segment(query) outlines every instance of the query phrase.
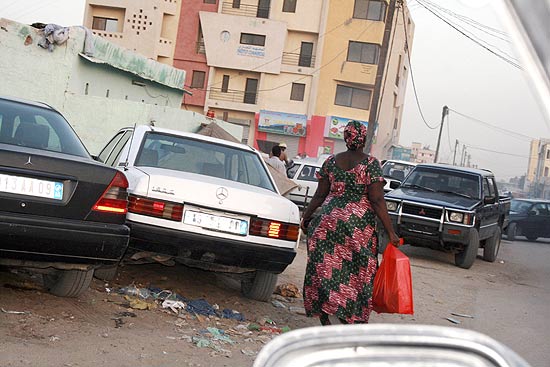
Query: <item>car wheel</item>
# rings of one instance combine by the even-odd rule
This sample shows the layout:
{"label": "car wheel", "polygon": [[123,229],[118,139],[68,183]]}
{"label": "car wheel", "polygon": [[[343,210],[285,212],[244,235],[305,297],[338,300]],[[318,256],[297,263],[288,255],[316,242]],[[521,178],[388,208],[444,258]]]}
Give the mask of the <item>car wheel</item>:
{"label": "car wheel", "polygon": [[501,240],[501,230],[498,226],[497,230],[493,236],[485,241],[485,246],[483,252],[483,259],[489,262],[493,262],[496,260],[500,246]]}
{"label": "car wheel", "polygon": [[515,223],[510,223],[507,228],[506,234],[509,241],[515,241],[515,239],[517,231],[517,224]]}
{"label": "car wheel", "polygon": [[534,236],[530,235],[532,236],[526,236],[526,237],[528,240],[533,242],[537,240],[538,238],[538,236]]}
{"label": "car wheel", "polygon": [[389,241],[389,238],[385,230],[380,230],[378,233],[378,254],[383,254],[386,248]]}
{"label": "car wheel", "polygon": [[43,275],[44,284],[45,286],[51,294],[62,297],[77,297],[90,287],[89,286],[93,277],[94,271],[93,269],[87,271],[75,270],[57,270],[53,273]]}
{"label": "car wheel", "polygon": [[473,264],[477,256],[479,245],[479,232],[475,229],[470,230],[469,242],[466,248],[462,251],[456,254],[455,255],[455,264],[459,267],[466,269],[469,269]]}
{"label": "car wheel", "polygon": [[101,280],[108,281],[114,280],[116,276],[118,271],[118,265],[110,265],[106,266],[103,266],[94,270],[94,277]]}
{"label": "car wheel", "polygon": [[256,271],[252,279],[245,279],[241,281],[241,290],[244,296],[248,298],[256,300],[265,302],[269,300],[275,289],[277,283],[278,275],[270,272],[262,271]]}

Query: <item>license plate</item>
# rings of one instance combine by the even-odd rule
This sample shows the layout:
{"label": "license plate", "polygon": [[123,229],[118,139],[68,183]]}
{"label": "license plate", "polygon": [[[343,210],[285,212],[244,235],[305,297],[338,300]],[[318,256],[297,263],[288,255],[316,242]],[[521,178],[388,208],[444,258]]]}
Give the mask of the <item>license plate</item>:
{"label": "license plate", "polygon": [[0,192],[46,198],[58,200],[63,200],[63,183],[59,182],[37,179],[26,177],[2,174],[0,174]]}
{"label": "license plate", "polygon": [[187,224],[218,231],[242,235],[248,235],[248,222],[244,220],[205,213],[186,209],[184,217],[184,223]]}

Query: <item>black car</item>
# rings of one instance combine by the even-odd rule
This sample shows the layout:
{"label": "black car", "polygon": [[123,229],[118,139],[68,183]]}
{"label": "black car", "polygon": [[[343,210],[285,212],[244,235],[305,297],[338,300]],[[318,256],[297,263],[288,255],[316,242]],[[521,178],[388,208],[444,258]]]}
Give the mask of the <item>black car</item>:
{"label": "black car", "polygon": [[550,201],[531,199],[513,199],[511,205],[509,223],[505,231],[508,240],[514,241],[517,236],[524,236],[530,241],[534,241],[538,238],[550,238]]}
{"label": "black car", "polygon": [[124,174],[93,159],[69,124],[60,113],[45,104],[4,97],[0,98],[0,265],[29,267],[43,273],[44,284],[51,293],[60,296],[76,297],[89,287],[95,269],[117,265],[127,248],[129,237],[129,228],[124,224],[127,208],[127,191],[128,183]]}

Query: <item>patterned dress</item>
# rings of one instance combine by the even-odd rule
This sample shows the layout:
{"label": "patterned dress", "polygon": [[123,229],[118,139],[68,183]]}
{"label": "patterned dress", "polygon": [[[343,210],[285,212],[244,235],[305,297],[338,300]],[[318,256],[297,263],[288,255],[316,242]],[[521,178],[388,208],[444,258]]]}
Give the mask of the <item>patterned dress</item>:
{"label": "patterned dress", "polygon": [[375,214],[368,198],[368,187],[371,183],[384,181],[378,160],[370,156],[351,169],[346,171],[337,166],[333,155],[324,162],[317,178],[327,178],[330,183],[330,191],[322,206],[321,214],[313,219],[309,224],[307,245],[308,255],[304,286],[304,306],[308,317],[319,316],[323,313],[336,316],[350,323],[367,322],[372,308],[372,297],[374,277],[378,266],[377,257],[378,251]]}

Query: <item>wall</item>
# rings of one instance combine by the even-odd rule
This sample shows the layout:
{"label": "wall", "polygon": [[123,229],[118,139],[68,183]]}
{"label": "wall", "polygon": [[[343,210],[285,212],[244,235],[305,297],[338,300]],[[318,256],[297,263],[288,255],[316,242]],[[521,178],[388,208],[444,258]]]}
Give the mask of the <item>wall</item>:
{"label": "wall", "polygon": [[[287,73],[282,73],[278,75],[263,74],[259,96],[259,109],[263,109],[281,112],[301,114],[307,114],[310,97],[310,93],[312,77],[307,75],[301,79],[299,75]],[[292,85],[295,81],[298,83],[305,84],[304,101],[299,101],[290,100]]]}
{"label": "wall", "polygon": [[293,30],[306,32],[317,33],[319,32],[322,6],[324,0],[297,0],[296,13],[291,13],[283,12],[283,0],[272,0],[270,18],[281,21],[286,22],[288,30]]}

